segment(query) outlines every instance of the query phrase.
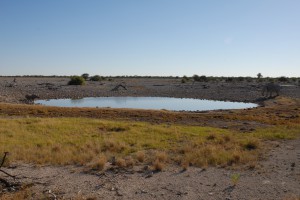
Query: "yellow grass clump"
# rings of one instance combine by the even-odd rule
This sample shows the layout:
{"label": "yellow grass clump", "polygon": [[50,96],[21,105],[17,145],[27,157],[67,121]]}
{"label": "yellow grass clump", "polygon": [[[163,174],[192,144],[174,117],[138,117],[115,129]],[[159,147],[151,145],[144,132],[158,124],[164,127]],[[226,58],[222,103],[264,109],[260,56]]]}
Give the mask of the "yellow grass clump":
{"label": "yellow grass clump", "polygon": [[136,157],[139,162],[143,162],[145,159],[145,153],[143,151],[139,151],[138,153],[137,151]]}
{"label": "yellow grass clump", "polygon": [[161,162],[166,162],[167,160],[167,154],[164,152],[157,152],[155,156],[155,160],[157,160]]}
{"label": "yellow grass clump", "polygon": [[158,160],[155,160],[153,164],[153,169],[157,171],[162,171],[164,169],[165,165],[164,163]]}
{"label": "yellow grass clump", "polygon": [[106,162],[107,164],[107,159],[105,155],[99,155],[101,156],[97,156],[88,166],[95,170],[103,170],[105,167]]}
{"label": "yellow grass clump", "polygon": [[125,159],[121,158],[118,158],[116,161],[116,165],[121,168],[125,168],[126,167],[126,163]]}

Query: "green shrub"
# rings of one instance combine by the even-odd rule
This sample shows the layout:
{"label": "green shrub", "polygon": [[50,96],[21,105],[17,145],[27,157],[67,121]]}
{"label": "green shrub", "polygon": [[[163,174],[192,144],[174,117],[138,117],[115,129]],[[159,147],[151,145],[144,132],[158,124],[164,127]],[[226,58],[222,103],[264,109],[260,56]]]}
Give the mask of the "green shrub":
{"label": "green shrub", "polygon": [[181,78],[181,83],[185,83],[189,81],[189,78],[187,76],[183,76],[182,80]]}
{"label": "green shrub", "polygon": [[251,82],[254,80],[250,77],[246,77],[245,80],[250,83]]}
{"label": "green shrub", "polygon": [[202,75],[203,76],[194,75],[193,77],[194,81],[203,82],[207,82],[208,80],[206,76]]}
{"label": "green shrub", "polygon": [[278,78],[278,81],[283,82],[287,82],[288,80],[288,78],[283,76],[282,76]]}
{"label": "green shrub", "polygon": [[199,76],[195,74],[194,76],[193,74],[193,80],[195,81],[199,81]]}
{"label": "green shrub", "polygon": [[68,84],[71,85],[84,85],[85,83],[85,79],[83,77],[79,76],[72,76],[71,79]]}
{"label": "green shrub", "polygon": [[100,81],[104,79],[100,76],[98,75],[97,75],[93,76],[89,79],[92,81]]}
{"label": "green shrub", "polygon": [[234,81],[233,77],[227,77],[225,80],[225,82],[233,82]]}
{"label": "green shrub", "polygon": [[232,174],[230,177],[232,182],[234,186],[237,185],[238,181],[239,183],[240,178],[240,174]]}
{"label": "green shrub", "polygon": [[242,82],[246,79],[245,78],[240,76],[241,77],[237,77],[237,81]]}
{"label": "green shrub", "polygon": [[208,79],[205,75],[201,75],[203,76],[200,76],[200,82],[207,82],[208,80]]}

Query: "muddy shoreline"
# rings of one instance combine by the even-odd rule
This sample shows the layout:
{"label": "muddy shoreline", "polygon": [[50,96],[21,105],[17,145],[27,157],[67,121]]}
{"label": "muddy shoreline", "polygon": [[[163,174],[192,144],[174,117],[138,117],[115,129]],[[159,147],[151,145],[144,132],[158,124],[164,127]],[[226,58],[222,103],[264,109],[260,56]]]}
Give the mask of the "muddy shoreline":
{"label": "muddy shoreline", "polygon": [[[87,97],[112,97],[116,96],[131,97],[139,96],[140,97],[165,97],[188,98],[203,99],[227,101],[246,102],[257,103],[264,99],[261,93],[263,87],[265,83],[255,82],[214,82],[194,82],[181,83],[181,79],[169,78],[115,78],[110,81],[109,80],[97,82],[87,81],[85,85],[81,86],[68,85],[69,78],[65,78],[55,77],[51,78],[45,77],[17,77],[14,83],[14,77],[0,77],[0,102],[13,103],[24,103],[25,95],[29,95],[34,94],[45,100],[50,99],[75,99]],[[280,95],[282,96],[294,98],[300,98],[300,86],[293,84],[287,87],[283,84]],[[112,90],[119,84],[126,86],[126,89],[120,87],[116,90]]]}

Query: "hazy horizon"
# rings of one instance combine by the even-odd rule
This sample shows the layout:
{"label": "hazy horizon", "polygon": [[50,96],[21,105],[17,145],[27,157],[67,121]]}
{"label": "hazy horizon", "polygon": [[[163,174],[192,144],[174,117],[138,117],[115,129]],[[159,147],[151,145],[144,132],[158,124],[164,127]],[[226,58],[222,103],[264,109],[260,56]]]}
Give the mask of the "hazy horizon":
{"label": "hazy horizon", "polygon": [[[161,78],[161,77],[180,78],[187,75],[183,75],[177,76],[167,75],[163,76],[163,75],[158,76],[144,75],[106,75],[101,75],[99,76],[106,77],[113,77],[111,78],[117,77],[131,78],[138,77],[136,78],[143,77],[149,77],[154,78],[156,77]],[[34,74],[30,75],[27,74],[23,75],[0,75],[0,77],[66,77],[77,76],[81,76],[82,74],[63,75],[54,75],[56,74],[48,75],[42,75]],[[203,74],[195,74],[186,77],[192,78],[195,75],[202,76],[220,78],[237,78],[242,77],[246,78],[248,77],[253,78],[257,78],[257,76],[207,76]],[[282,77],[291,78],[300,78],[299,76],[263,76],[263,74],[261,78],[278,78]],[[91,77],[96,75],[100,75],[98,74],[90,74],[88,73],[90,78]]]}
{"label": "hazy horizon", "polygon": [[5,76],[24,75],[65,76],[87,73],[91,75],[112,76],[135,76],[191,76],[195,74],[199,75],[232,77],[245,76],[256,77],[257,73],[261,73],[265,77],[300,77],[300,14],[299,10],[300,0],[257,0],[249,1],[229,0],[219,1],[215,0],[209,1],[190,0],[186,1],[176,0],[157,0],[149,1],[127,0],[104,1],[100,0],[81,1],[77,0],[54,0],[48,1],[28,0],[24,1],[15,0],[13,1],[0,1],[0,75]]}

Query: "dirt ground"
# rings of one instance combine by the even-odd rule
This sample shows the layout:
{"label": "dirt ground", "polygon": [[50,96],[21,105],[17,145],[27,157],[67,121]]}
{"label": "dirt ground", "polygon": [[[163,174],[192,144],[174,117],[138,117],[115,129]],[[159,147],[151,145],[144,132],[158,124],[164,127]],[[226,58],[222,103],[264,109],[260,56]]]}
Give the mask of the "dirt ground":
{"label": "dirt ground", "polygon": [[[241,132],[250,132],[259,127],[299,122],[300,96],[300,87],[296,85],[283,86],[280,98],[263,101],[261,94],[263,83],[228,83],[224,82],[212,83],[191,83],[182,84],[180,79],[114,79],[113,81],[89,82],[84,86],[68,86],[68,78],[17,78],[15,83],[12,78],[0,77],[0,109],[1,117],[33,116],[40,117],[85,117],[109,119],[144,121],[152,123],[174,123],[216,127],[237,130]],[[21,163],[14,163],[4,170],[18,177],[14,180],[5,176],[4,177],[12,183],[20,183],[28,187],[28,199],[147,199],[232,199],[284,199],[289,200],[300,199],[300,138],[295,140],[278,141],[271,141],[266,144],[265,154],[255,169],[244,167],[237,170],[211,167],[205,169],[190,167],[185,171],[175,166],[169,166],[162,172],[156,173],[149,170],[144,166],[136,166],[132,169],[113,169],[103,172],[93,172],[79,166],[39,166]],[[37,94],[41,99],[64,98],[75,98],[101,96],[156,96],[193,98],[250,102],[260,102],[260,107],[251,109],[201,112],[179,112],[121,109],[71,108],[61,108],[27,105],[23,105],[26,94]],[[126,85],[127,90],[110,91],[120,83]],[[7,198],[15,193],[8,193]],[[298,99],[294,101],[289,98]]]}

